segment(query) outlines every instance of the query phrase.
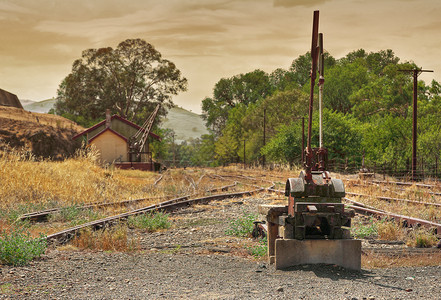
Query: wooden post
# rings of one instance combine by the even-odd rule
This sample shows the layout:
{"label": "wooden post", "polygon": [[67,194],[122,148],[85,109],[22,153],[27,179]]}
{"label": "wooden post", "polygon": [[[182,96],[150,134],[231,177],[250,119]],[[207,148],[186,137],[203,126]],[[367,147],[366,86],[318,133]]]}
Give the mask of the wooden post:
{"label": "wooden post", "polygon": [[268,220],[267,225],[268,223],[268,257],[269,261],[271,264],[274,263],[275,259],[275,240],[277,239],[278,235],[278,224],[273,223]]}

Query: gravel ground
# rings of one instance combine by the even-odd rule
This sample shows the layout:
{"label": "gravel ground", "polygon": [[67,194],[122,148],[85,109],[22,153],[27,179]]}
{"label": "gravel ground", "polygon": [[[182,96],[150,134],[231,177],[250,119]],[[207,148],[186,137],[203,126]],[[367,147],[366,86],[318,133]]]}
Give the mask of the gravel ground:
{"label": "gravel ground", "polygon": [[248,255],[246,248],[257,244],[253,241],[229,236],[224,233],[229,224],[229,220],[243,216],[245,212],[256,213],[258,204],[269,203],[269,198],[259,194],[259,198],[253,197],[213,202],[209,204],[183,209],[174,214],[172,218],[174,224],[171,230],[153,233],[145,233],[138,231],[131,231],[131,236],[139,241],[142,250],[131,253],[72,251],[49,250],[45,256],[25,267],[2,266],[0,270],[0,299],[283,299],[287,298],[298,299],[441,299],[441,288],[439,282],[441,275],[441,266],[431,267],[413,267],[369,270],[364,269],[360,272],[350,271],[331,265],[305,265],[285,270],[275,270],[273,265],[268,265],[266,261],[255,259]]}

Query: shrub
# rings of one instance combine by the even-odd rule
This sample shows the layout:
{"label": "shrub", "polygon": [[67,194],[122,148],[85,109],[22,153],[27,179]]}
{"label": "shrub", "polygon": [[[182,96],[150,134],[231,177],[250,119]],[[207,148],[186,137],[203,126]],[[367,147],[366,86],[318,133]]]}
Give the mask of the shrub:
{"label": "shrub", "polygon": [[105,228],[104,230],[93,231],[89,228],[82,230],[80,235],[75,238],[71,243],[74,247],[81,249],[101,250],[108,251],[131,251],[136,250],[137,246],[136,241],[130,240],[128,238],[127,230],[126,226],[121,225],[117,225],[109,228]]}
{"label": "shrub", "polygon": [[437,239],[435,235],[422,228],[418,228],[412,233],[412,237],[409,241],[408,239],[407,245],[410,246],[424,248],[430,247],[434,246],[437,242]]}
{"label": "shrub", "polygon": [[253,256],[256,257],[264,257],[268,252],[267,239],[266,237],[258,240],[258,245],[253,247],[249,247],[248,249]]}
{"label": "shrub", "polygon": [[160,229],[167,229],[171,227],[171,224],[167,217],[170,215],[160,212],[154,213],[148,213],[140,215],[129,217],[128,221],[128,225],[133,228],[143,229],[151,232],[156,231]]}
{"label": "shrub", "polygon": [[22,227],[13,229],[10,232],[2,231],[0,238],[0,263],[16,266],[22,266],[27,264],[35,258],[40,257],[45,252],[47,245],[45,237],[40,234],[40,238],[34,239],[29,235],[31,234]]}
{"label": "shrub", "polygon": [[227,235],[242,237],[247,237],[251,236],[254,226],[253,222],[257,219],[257,216],[253,214],[248,213],[244,213],[244,215],[234,220],[230,220],[230,224],[226,232]]}
{"label": "shrub", "polygon": [[379,222],[377,226],[378,235],[379,239],[384,240],[402,240],[405,238],[405,234],[403,231],[402,227],[398,224],[394,222]]}

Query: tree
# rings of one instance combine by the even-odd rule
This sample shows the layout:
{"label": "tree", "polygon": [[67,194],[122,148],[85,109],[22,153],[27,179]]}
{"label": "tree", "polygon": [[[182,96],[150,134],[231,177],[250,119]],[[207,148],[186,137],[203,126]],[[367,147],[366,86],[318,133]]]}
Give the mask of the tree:
{"label": "tree", "polygon": [[206,121],[207,127],[211,129],[215,134],[219,136],[226,125],[229,111],[240,104],[248,105],[268,96],[272,94],[273,88],[268,74],[261,70],[255,70],[245,74],[241,74],[228,78],[222,78],[215,85],[212,98],[207,97],[202,102],[203,117]]}
{"label": "tree", "polygon": [[[162,58],[161,53],[154,48],[154,46],[140,39],[129,39],[122,42],[114,49],[110,48],[90,49],[83,51],[81,58],[74,61],[71,73],[62,81],[57,92],[56,112],[76,120],[82,118],[88,120],[95,120],[102,117],[107,108],[125,118],[136,121],[137,117],[142,121],[158,102],[164,106],[169,106],[173,104],[171,97],[187,89],[187,80],[181,74],[180,70],[170,61]],[[165,107],[161,107],[159,115],[166,114]]]}

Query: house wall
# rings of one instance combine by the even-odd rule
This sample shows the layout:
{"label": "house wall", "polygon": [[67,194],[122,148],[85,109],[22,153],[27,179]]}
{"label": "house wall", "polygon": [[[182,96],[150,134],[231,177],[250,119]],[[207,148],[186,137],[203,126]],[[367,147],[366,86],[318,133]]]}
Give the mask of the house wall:
{"label": "house wall", "polygon": [[105,163],[111,163],[115,161],[120,161],[124,162],[128,161],[128,148],[126,141],[120,137],[116,135],[110,131],[105,131],[91,142],[91,144],[94,144],[100,153],[100,160]]}

